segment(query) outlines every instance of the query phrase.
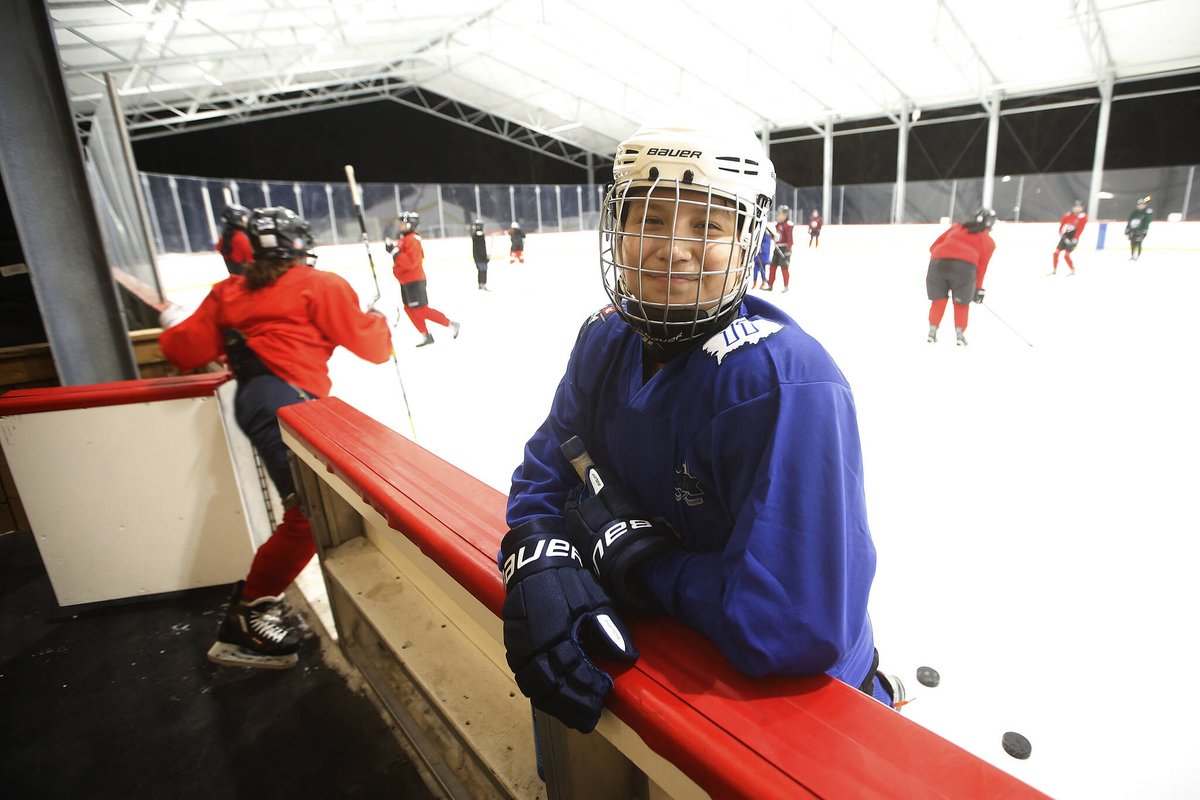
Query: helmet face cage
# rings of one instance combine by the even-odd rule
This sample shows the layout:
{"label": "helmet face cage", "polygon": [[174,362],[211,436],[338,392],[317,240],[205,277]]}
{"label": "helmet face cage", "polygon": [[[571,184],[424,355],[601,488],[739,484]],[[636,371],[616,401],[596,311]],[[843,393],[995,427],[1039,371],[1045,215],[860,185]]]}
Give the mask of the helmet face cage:
{"label": "helmet face cage", "polygon": [[415,212],[405,212],[400,215],[399,220],[401,224],[408,224],[409,226],[408,231],[415,231],[419,225],[420,217],[419,213]]}
{"label": "helmet face cage", "polygon": [[271,259],[290,261],[303,257],[308,264],[315,263],[316,256],[312,249],[314,242],[308,222],[286,207],[255,209],[247,226],[255,261]]}
{"label": "helmet face cage", "polygon": [[[715,333],[744,298],[751,261],[761,242],[772,200],[764,195],[751,197],[720,190],[715,187],[656,177],[648,180],[632,178],[614,183],[605,197],[600,226],[600,258],[605,291],[619,314],[648,341],[663,344],[682,343]],[[676,226],[681,213],[703,215],[704,227],[698,236],[681,235]],[[673,211],[662,214],[660,205],[654,216],[669,216],[654,234],[645,232],[651,200],[669,204]],[[716,215],[735,215],[732,235],[710,236],[710,223]],[[677,245],[694,250],[691,268],[673,269],[673,254]],[[648,282],[665,277],[665,297],[656,302],[647,297]],[[659,267],[644,265],[650,251],[666,255]],[[679,285],[673,278],[687,278]]]}

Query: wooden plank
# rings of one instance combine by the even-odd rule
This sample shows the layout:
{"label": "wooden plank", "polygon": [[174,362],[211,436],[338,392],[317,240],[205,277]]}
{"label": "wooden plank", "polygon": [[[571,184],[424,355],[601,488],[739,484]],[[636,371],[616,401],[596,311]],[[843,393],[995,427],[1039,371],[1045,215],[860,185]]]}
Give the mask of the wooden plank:
{"label": "wooden plank", "polygon": [[452,796],[467,798],[486,797],[545,798],[544,788],[537,774],[529,702],[516,691],[510,675],[498,668],[457,631],[451,621],[368,541],[358,538],[328,551],[323,566],[334,589],[331,597],[341,645],[354,664],[361,669],[427,761],[428,766],[443,779]]}

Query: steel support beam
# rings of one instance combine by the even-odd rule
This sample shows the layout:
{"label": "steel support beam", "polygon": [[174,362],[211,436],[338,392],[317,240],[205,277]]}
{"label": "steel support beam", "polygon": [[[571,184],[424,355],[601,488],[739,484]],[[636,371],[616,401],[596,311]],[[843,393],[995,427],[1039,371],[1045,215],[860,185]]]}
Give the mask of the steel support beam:
{"label": "steel support beam", "polygon": [[996,159],[998,144],[1001,97],[999,92],[994,92],[986,104],[988,115],[988,123],[983,181],[982,204],[983,208],[991,208],[993,204]]}
{"label": "steel support beam", "polygon": [[1101,101],[1097,126],[1094,154],[1087,209],[1089,218],[1095,219],[1098,213],[1099,193],[1102,187],[1104,164],[1113,96],[1114,74],[1109,70],[1104,76],[1099,86]]}
{"label": "steel support beam", "polygon": [[899,118],[898,129],[897,160],[897,169],[892,218],[892,223],[902,223],[904,214],[906,186],[908,140],[913,104],[905,102],[902,106]]}
{"label": "steel support beam", "polygon": [[83,156],[67,98],[49,15],[44,0],[9,0],[0,5],[0,108],[0,168],[60,382],[66,386],[138,378],[138,371],[112,274],[103,251],[101,234],[86,177]]}
{"label": "steel support beam", "polygon": [[834,124],[832,119],[827,119],[822,133],[823,137],[823,179],[822,202],[822,217],[826,220],[830,220],[832,201],[833,164],[833,132]]}

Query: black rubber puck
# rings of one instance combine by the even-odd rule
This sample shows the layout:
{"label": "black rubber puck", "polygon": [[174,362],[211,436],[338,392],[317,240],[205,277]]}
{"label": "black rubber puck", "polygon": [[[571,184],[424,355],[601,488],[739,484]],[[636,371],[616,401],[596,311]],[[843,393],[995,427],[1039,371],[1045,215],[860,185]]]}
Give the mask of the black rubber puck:
{"label": "black rubber puck", "polygon": [[1015,758],[1020,760],[1024,760],[1030,758],[1032,747],[1028,739],[1020,733],[1009,731],[1004,734],[1002,738],[1002,746],[1006,753]]}
{"label": "black rubber puck", "polygon": [[940,682],[940,675],[937,670],[931,667],[922,666],[917,669],[916,674],[918,682],[924,686],[932,688],[938,686]]}

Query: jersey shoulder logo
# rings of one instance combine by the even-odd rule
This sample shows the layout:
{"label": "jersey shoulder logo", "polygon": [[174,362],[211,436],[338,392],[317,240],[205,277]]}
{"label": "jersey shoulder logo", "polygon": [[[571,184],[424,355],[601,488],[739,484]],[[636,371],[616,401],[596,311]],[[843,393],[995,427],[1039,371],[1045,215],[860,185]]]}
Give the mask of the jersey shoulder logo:
{"label": "jersey shoulder logo", "polygon": [[719,365],[729,353],[743,346],[757,343],[782,330],[783,325],[767,319],[750,320],[742,317],[735,320],[724,330],[708,339],[702,346],[703,351],[715,357]]}
{"label": "jersey shoulder logo", "polygon": [[594,323],[603,321],[616,313],[615,305],[609,304],[598,311],[588,318],[585,325],[590,325]]}
{"label": "jersey shoulder logo", "polygon": [[690,474],[686,461],[681,467],[675,470],[674,484],[675,502],[683,502],[690,506],[696,506],[704,503],[703,488],[699,480]]}

